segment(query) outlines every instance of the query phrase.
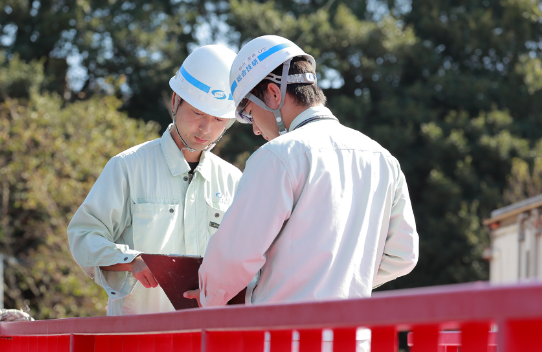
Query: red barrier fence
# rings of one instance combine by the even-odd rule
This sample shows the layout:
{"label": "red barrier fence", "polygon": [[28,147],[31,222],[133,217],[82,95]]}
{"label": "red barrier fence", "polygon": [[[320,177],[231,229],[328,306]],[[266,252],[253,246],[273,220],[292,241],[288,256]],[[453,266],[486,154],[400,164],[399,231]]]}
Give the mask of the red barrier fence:
{"label": "red barrier fence", "polygon": [[[373,352],[397,352],[397,331],[411,331],[411,352],[424,352],[451,351],[461,344],[461,352],[493,351],[495,342],[499,352],[542,351],[542,284],[536,283],[492,287],[485,283],[456,285],[375,293],[372,298],[310,303],[239,307],[232,306],[208,309],[196,309],[167,313],[132,316],[64,319],[30,322],[0,323],[0,351],[13,352],[92,352],[96,351],[133,352],[167,352],[171,351],[194,352],[264,352],[265,331],[270,333],[270,352],[292,352],[292,331],[299,331],[298,352],[322,351],[322,329],[331,329],[333,333],[333,352],[354,352],[356,348],[356,327],[371,328],[371,348]],[[496,326],[498,331],[489,333],[492,326]],[[449,334],[442,330],[457,330]]]}
{"label": "red barrier fence", "polygon": [[[461,345],[461,331],[444,331],[439,333],[439,350],[442,352],[458,352],[458,349]],[[482,348],[482,350],[491,352],[496,351],[497,339],[497,332],[490,330],[488,338],[488,348]],[[408,337],[408,345],[413,347],[413,334],[409,332]]]}

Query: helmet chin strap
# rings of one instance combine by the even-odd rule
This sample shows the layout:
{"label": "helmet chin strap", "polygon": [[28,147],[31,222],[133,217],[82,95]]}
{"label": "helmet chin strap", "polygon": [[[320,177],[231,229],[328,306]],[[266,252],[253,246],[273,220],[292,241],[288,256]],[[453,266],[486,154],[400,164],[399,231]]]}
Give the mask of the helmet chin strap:
{"label": "helmet chin strap", "polygon": [[280,86],[281,97],[281,101],[278,108],[274,109],[269,108],[264,102],[255,96],[250,93],[247,94],[246,98],[250,100],[256,104],[261,108],[268,111],[272,112],[274,114],[277,125],[279,131],[279,135],[286,134],[288,131],[285,126],[280,110],[284,104],[286,93],[288,78],[288,73],[290,65],[292,58],[283,63],[282,77]]}
{"label": "helmet chin strap", "polygon": [[174,108],[171,112],[172,113],[172,117],[173,125],[179,138],[180,138],[185,147],[180,149],[182,150],[181,151],[186,149],[190,152],[200,151],[201,152],[205,151],[209,151],[218,143],[225,133],[227,129],[226,127],[223,132],[218,138],[218,139],[213,142],[203,149],[195,149],[189,146],[188,144],[183,138],[178,130],[178,128],[176,124],[176,115],[179,105],[180,97],[176,96]]}

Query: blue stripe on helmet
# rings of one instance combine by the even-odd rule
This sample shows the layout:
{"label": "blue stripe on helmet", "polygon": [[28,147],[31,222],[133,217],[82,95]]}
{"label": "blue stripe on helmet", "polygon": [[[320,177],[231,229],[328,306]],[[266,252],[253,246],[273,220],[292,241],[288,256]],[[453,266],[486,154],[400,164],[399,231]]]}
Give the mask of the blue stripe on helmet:
{"label": "blue stripe on helmet", "polygon": [[[258,56],[257,58],[260,62],[264,60],[271,55],[283,49],[288,47],[295,46],[295,44],[291,43],[282,43],[284,44],[279,44],[271,48]],[[236,80],[235,80],[231,86],[231,93],[233,94],[238,85]]]}
{"label": "blue stripe on helmet", "polygon": [[191,84],[197,88],[205,92],[205,93],[209,93],[210,87],[201,82],[189,74],[184,68],[184,66],[181,66],[180,71],[183,77]]}
{"label": "blue stripe on helmet", "polygon": [[268,57],[276,52],[288,47],[295,45],[291,43],[284,43],[275,46],[266,51],[258,56],[259,61],[263,61],[264,60]]}

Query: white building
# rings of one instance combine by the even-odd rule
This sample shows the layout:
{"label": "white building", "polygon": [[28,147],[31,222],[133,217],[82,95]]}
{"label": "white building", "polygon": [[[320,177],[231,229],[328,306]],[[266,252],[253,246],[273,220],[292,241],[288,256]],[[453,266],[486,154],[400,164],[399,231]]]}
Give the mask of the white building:
{"label": "white building", "polygon": [[490,282],[499,283],[509,283],[524,279],[542,278],[542,250],[541,246],[542,214],[542,194],[491,212],[491,218],[484,221],[484,225],[489,228],[491,239],[491,248],[486,251],[485,258],[490,260]]}

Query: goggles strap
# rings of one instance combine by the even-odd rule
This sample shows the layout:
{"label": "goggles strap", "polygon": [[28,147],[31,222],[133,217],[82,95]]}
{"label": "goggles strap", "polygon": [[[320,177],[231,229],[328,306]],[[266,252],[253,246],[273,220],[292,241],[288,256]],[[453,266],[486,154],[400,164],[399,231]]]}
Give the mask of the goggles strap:
{"label": "goggles strap", "polygon": [[[280,110],[284,104],[286,93],[287,83],[285,83],[281,85],[280,89],[281,93],[281,103],[277,109],[272,109],[267,106],[264,102],[249,92],[246,96],[246,98],[253,102],[263,109],[271,112],[274,114],[280,136],[288,132],[284,124],[281,114]],[[280,80],[283,82],[287,82],[288,73],[290,65],[291,58],[283,63],[282,79]]]}
{"label": "goggles strap", "polygon": [[279,134],[282,135],[288,132],[284,124],[281,114],[280,110],[284,104],[286,94],[287,84],[287,80],[290,63],[292,59],[290,59],[283,63],[283,67],[281,83],[282,81],[281,87],[281,102],[278,109],[272,111],[275,117],[276,122],[279,130]]}

